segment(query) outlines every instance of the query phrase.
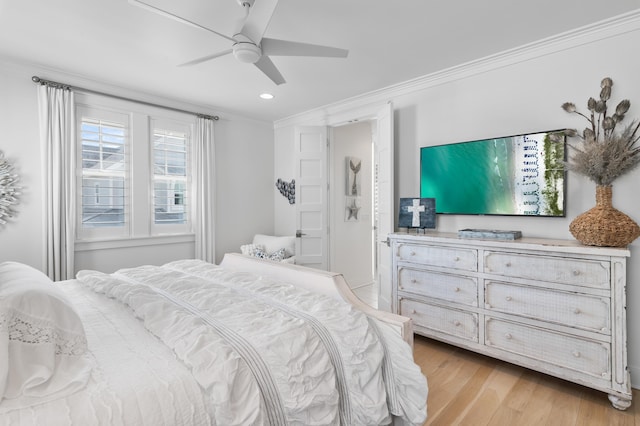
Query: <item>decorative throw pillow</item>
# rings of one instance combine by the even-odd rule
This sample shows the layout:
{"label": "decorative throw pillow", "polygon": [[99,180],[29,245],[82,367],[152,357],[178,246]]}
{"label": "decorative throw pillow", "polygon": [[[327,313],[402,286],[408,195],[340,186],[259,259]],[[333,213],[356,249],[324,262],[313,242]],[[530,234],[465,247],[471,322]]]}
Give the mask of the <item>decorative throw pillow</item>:
{"label": "decorative throw pillow", "polygon": [[242,254],[245,255],[251,256],[255,256],[255,251],[258,249],[265,250],[264,246],[257,244],[245,244],[247,245],[242,245],[240,248]]}
{"label": "decorative throw pillow", "polygon": [[259,248],[255,250],[255,252],[254,256],[262,259],[266,259],[276,261],[281,261],[285,259],[286,257],[286,252],[285,248],[282,248],[270,254],[265,251]]}
{"label": "decorative throw pillow", "polygon": [[93,363],[89,354],[83,325],[74,308],[59,287],[41,272],[29,266],[15,262],[0,263],[0,414],[13,409],[26,407],[71,394],[83,388],[89,379]]}
{"label": "decorative throw pillow", "polygon": [[295,243],[296,239],[295,236],[273,236],[261,234],[255,234],[252,243],[257,245],[261,245],[267,253],[271,253],[275,252],[281,248],[285,248],[285,258],[295,255]]}

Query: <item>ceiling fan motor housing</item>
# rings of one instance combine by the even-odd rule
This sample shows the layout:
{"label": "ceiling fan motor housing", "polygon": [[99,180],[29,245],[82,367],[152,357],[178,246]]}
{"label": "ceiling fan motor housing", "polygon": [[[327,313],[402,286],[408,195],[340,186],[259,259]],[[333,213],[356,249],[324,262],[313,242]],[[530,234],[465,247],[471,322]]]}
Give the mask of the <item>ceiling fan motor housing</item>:
{"label": "ceiling fan motor housing", "polygon": [[234,44],[233,47],[233,54],[238,61],[245,63],[255,63],[259,60],[262,55],[261,49],[253,43],[249,42],[242,41]]}

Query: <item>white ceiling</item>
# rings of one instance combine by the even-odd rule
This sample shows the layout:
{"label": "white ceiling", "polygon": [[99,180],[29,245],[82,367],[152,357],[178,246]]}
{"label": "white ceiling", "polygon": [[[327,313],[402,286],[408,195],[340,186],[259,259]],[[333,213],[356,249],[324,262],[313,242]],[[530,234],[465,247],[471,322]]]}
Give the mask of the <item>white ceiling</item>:
{"label": "white ceiling", "polygon": [[[198,105],[217,111],[226,111],[261,120],[272,121],[386,87],[574,29],[640,8],[640,0],[484,0],[312,0],[280,0],[264,36],[349,49],[348,58],[272,57],[287,83],[277,86],[252,65],[238,62],[230,55],[190,67],[179,67],[175,65],[231,47],[224,38],[158,15],[130,4],[127,0],[0,0],[0,58],[42,66],[99,82]],[[146,0],[153,4],[219,32],[231,35],[244,14],[236,0]],[[270,101],[260,100],[258,95],[266,90],[277,97]]]}

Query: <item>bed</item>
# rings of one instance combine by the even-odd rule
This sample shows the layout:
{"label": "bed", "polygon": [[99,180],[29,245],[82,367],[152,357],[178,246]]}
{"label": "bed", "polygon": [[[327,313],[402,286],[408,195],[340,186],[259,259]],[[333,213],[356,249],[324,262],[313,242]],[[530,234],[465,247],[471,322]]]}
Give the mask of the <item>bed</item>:
{"label": "bed", "polygon": [[352,294],[342,275],[227,253],[219,266],[196,260],[182,260],[159,266],[143,266],[106,274],[95,271],[80,271],[75,279],[53,284],[44,274],[25,265],[12,262],[0,263],[0,425],[343,425],[422,424],[426,418],[427,381],[413,360],[411,322],[406,318],[378,311],[362,303]]}

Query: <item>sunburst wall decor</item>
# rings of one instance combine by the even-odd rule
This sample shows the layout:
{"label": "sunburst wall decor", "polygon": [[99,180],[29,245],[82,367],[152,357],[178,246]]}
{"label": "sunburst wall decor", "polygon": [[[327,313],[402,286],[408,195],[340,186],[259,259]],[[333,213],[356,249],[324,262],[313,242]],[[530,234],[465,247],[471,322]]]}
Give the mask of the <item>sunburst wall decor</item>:
{"label": "sunburst wall decor", "polygon": [[16,184],[19,179],[17,174],[14,171],[13,165],[4,157],[4,153],[0,150],[0,224],[4,225],[7,223],[7,219],[13,217],[15,214],[14,206],[18,203],[18,195],[20,195],[19,188]]}

